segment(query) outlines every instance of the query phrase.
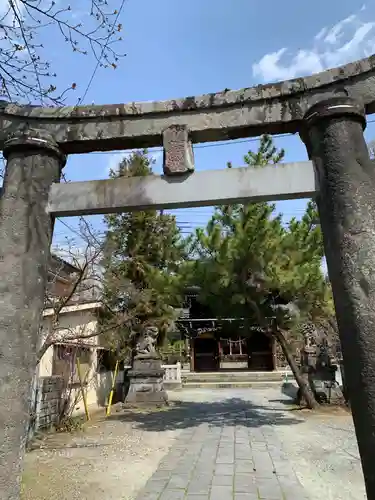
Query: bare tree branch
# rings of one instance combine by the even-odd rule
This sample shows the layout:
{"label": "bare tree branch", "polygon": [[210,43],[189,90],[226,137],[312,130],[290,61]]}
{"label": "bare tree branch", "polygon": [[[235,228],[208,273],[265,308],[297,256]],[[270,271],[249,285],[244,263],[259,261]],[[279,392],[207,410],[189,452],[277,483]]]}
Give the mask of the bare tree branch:
{"label": "bare tree branch", "polygon": [[[77,83],[73,81],[68,88],[58,89],[55,83],[57,76],[42,40],[51,37],[60,37],[61,41],[67,44],[67,48],[80,55],[93,56],[95,63],[91,77],[78,102],[82,102],[98,68],[116,68],[120,59],[126,55],[117,48],[122,39],[121,35],[122,25],[118,20],[126,0],[84,0],[62,8],[60,2],[53,0],[4,0],[0,4],[0,96],[9,101],[36,103],[44,105],[60,105],[64,103],[69,91],[77,89]],[[110,3],[115,4],[111,9]]]}
{"label": "bare tree branch", "polygon": [[[49,275],[49,284],[45,300],[44,325],[45,331],[41,333],[41,344],[37,353],[38,364],[50,346],[60,343],[86,347],[92,337],[100,337],[105,345],[127,355],[139,324],[139,307],[150,302],[151,298],[149,289],[137,289],[132,283],[120,276],[113,270],[110,281],[114,292],[124,299],[123,306],[111,311],[107,301],[101,302],[104,277],[100,267],[104,250],[104,242],[101,234],[95,231],[87,219],[82,217],[77,231],[78,241],[73,238],[67,238],[64,247],[55,248],[55,255],[64,257],[60,261],[55,257],[55,266],[50,268]],[[86,309],[80,307],[89,301],[93,302],[97,321],[95,330],[88,324],[86,319],[82,317],[82,322],[75,321],[70,324],[68,318],[69,313],[74,313],[76,320],[79,313],[85,314]]]}
{"label": "bare tree branch", "polygon": [[[101,276],[93,273],[93,267],[101,259],[102,246],[100,241],[87,221],[81,221],[80,230],[80,240],[81,248],[77,255],[72,239],[68,241],[63,253],[61,248],[55,249],[55,253],[64,254],[64,260],[54,256],[53,261],[56,265],[54,269],[50,267],[49,273],[50,277],[45,300],[45,310],[51,309],[51,316],[44,315],[45,318],[50,318],[50,325],[46,334],[43,339],[37,354],[37,363],[39,363],[48,348],[57,342],[68,342],[89,339],[100,334],[99,330],[91,331],[84,322],[80,327],[65,326],[61,329],[60,324],[61,316],[72,309],[78,312],[80,303],[87,302],[87,292],[100,286]],[[90,299],[94,301],[99,299],[97,295]],[[65,270],[70,266],[70,273]]]}

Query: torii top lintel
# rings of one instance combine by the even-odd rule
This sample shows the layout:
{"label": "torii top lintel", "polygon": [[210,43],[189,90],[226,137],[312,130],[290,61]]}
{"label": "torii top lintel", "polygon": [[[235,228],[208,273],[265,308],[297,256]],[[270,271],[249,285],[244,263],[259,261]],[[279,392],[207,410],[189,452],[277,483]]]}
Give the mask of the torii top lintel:
{"label": "torii top lintel", "polygon": [[319,101],[335,96],[348,96],[358,100],[364,104],[367,114],[375,113],[375,54],[370,57],[307,77],[241,89],[236,91],[226,90],[221,92],[166,101],[137,103],[53,108],[47,108],[9,104],[0,109],[0,149],[9,135],[28,127],[46,129],[54,138],[64,153],[79,153],[161,146],[163,142],[163,131],[173,125],[183,125],[187,128],[191,142],[195,143],[257,136],[263,133],[277,134],[288,132],[298,132],[303,116],[308,109]]}

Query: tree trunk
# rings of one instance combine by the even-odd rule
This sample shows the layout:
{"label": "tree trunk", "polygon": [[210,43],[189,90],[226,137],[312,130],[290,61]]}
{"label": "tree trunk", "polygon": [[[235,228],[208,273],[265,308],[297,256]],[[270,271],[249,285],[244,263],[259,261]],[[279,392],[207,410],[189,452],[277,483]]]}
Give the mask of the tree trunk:
{"label": "tree trunk", "polygon": [[292,354],[289,349],[288,343],[283,334],[280,330],[276,330],[272,332],[280,345],[284,355],[290,367],[293,374],[298,385],[302,395],[306,402],[308,408],[313,409],[317,408],[319,405],[316,400],[308,384],[304,379],[298,366]]}

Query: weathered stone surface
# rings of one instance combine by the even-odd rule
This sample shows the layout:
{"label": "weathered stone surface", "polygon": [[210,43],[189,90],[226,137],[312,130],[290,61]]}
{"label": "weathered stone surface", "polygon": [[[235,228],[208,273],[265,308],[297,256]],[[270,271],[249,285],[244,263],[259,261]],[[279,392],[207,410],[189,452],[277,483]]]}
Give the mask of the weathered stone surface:
{"label": "weathered stone surface", "polygon": [[167,394],[164,389],[163,380],[163,374],[164,372],[161,366],[161,361],[157,354],[142,354],[135,357],[133,364],[132,370],[129,371],[130,383],[129,391],[126,398],[126,403],[134,405],[155,405],[166,404],[168,400]]}
{"label": "weathered stone surface", "polygon": [[[337,365],[334,364],[328,343],[324,332],[313,324],[306,323],[303,327],[305,344],[301,350],[301,370],[303,377],[310,387],[319,403],[325,403],[340,404],[344,402],[342,391],[336,381],[336,377]],[[304,402],[300,389],[299,388],[297,398],[299,403]]]}
{"label": "weathered stone surface", "polygon": [[338,384],[336,383],[323,380],[312,377],[312,382],[315,393],[318,401],[322,403],[339,404],[343,404],[344,400],[342,392]]}
{"label": "weathered stone surface", "polygon": [[161,209],[206,206],[221,204],[244,203],[288,199],[308,198],[314,196],[318,187],[312,162],[299,162],[266,166],[260,169],[242,168],[202,171],[186,177],[169,177],[149,176],[138,178],[122,178],[106,180],[54,184],[51,189],[48,211],[57,216],[77,215],[122,212],[132,210]]}
{"label": "weathered stone surface", "polygon": [[304,137],[309,153],[317,168],[320,187],[318,202],[329,274],[332,284],[348,389],[365,480],[368,498],[375,498],[375,283],[375,166],[370,160],[363,134],[365,119],[363,106],[349,99],[336,98],[319,104],[309,111],[306,117],[306,132]]}
{"label": "weathered stone surface", "polygon": [[62,377],[58,376],[49,376],[47,377],[41,377],[38,381],[38,386],[35,410],[35,415],[33,415],[33,421],[32,423],[33,427],[30,432],[30,438],[32,433],[39,430],[48,428],[57,423],[60,415],[61,409],[64,381]]}
{"label": "weathered stone surface", "polygon": [[328,347],[323,345],[318,345],[317,348],[318,349],[317,354],[315,369],[312,375],[312,382],[318,401],[334,404],[344,404],[344,399],[343,394],[339,385],[336,381],[336,371],[338,370],[338,366],[334,363]]}
{"label": "weathered stone surface", "polygon": [[182,125],[172,125],[163,132],[163,145],[164,149],[163,168],[164,174],[170,176],[187,174],[194,171],[194,162],[192,145],[190,141],[187,127]]}
{"label": "weathered stone surface", "polygon": [[52,183],[59,181],[61,169],[64,159],[60,154],[55,143],[44,135],[30,131],[17,138],[13,137],[5,147],[4,152],[7,162],[0,208],[0,371],[0,497],[5,500],[19,498],[19,489],[21,461],[24,451],[26,428],[29,416],[29,405],[30,383],[35,369],[37,340],[44,300],[46,278],[52,232],[52,219],[46,211],[49,189]]}
{"label": "weathered stone surface", "polygon": [[159,332],[157,327],[153,326],[146,326],[142,331],[138,339],[135,349],[137,354],[142,357],[146,354],[146,358],[151,354],[156,354],[156,344]]}
{"label": "weathered stone surface", "polygon": [[350,96],[364,103],[367,113],[375,113],[375,55],[365,59],[307,77],[232,91],[231,90],[167,101],[110,105],[80,106],[61,108],[45,108],[9,105],[0,110],[0,149],[9,133],[23,128],[26,121],[32,125],[39,124],[49,130],[65,153],[82,153],[99,150],[131,149],[141,147],[161,146],[163,131],[171,125],[187,125],[193,143],[256,136],[266,132],[271,133],[298,132],[301,120],[308,109],[319,101],[337,95]]}

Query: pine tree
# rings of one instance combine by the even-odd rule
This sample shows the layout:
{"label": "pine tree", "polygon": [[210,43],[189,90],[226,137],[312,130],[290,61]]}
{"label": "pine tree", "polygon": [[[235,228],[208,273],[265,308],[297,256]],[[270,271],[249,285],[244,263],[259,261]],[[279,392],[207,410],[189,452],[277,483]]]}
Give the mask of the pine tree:
{"label": "pine tree", "polygon": [[[314,397],[303,379],[289,347],[285,333],[294,328],[299,321],[332,314],[332,304],[329,287],[321,269],[323,250],[321,230],[317,222],[316,204],[310,202],[301,221],[293,219],[287,227],[282,226],[282,215],[274,216],[275,205],[263,202],[255,204],[217,207],[205,230],[197,230],[192,246],[196,258],[193,274],[201,289],[201,300],[207,304],[218,317],[226,316],[247,318],[248,325],[261,326],[264,332],[275,337],[280,344],[306,400],[311,407],[317,405]],[[261,167],[269,163],[278,163],[284,156],[284,150],[278,152],[270,136],[263,136],[257,153],[249,152],[244,159],[248,168]]]}
{"label": "pine tree", "polygon": [[[111,338],[127,355],[131,352],[135,342],[143,327],[149,325],[159,327],[159,342],[162,342],[175,317],[173,306],[177,305],[176,272],[179,261],[182,259],[184,246],[174,216],[153,210],[110,215],[105,217],[107,228],[103,265],[105,270],[104,301],[106,306],[103,321],[114,325],[114,333]],[[152,175],[152,163],[146,151],[140,151],[123,160],[116,171],[111,171],[110,177],[135,177]]]}

